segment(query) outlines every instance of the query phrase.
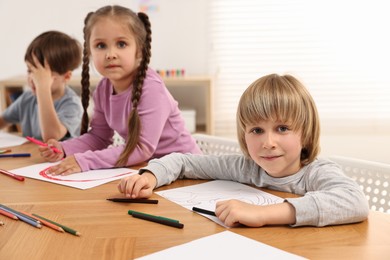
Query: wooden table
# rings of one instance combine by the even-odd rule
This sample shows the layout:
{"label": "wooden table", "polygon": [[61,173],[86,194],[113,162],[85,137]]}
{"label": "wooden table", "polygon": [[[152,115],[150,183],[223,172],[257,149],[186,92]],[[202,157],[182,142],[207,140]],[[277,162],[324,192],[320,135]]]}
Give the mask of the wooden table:
{"label": "wooden table", "polygon": [[[6,223],[0,229],[0,259],[132,259],[226,230],[225,228],[207,219],[155,194],[152,198],[160,200],[158,205],[137,204],[123,204],[106,201],[107,197],[119,195],[116,187],[118,180],[90,189],[82,190],[31,179],[21,182],[0,174],[0,203],[19,210],[45,216],[77,230],[83,234],[79,237],[58,232],[46,227],[37,229],[20,221],[15,221],[0,215],[0,220]],[[390,259],[390,214],[371,211],[368,220],[357,224],[325,227],[321,228],[309,227],[292,228],[287,226],[274,226],[259,228],[233,228],[229,230],[280,249],[311,259]],[[37,145],[25,144],[14,148],[12,152],[30,152],[34,154],[31,158],[0,158],[0,167],[10,170],[43,161],[37,154]],[[126,213],[130,209],[137,210],[180,220],[185,225],[182,230],[133,218]],[[179,187],[204,182],[194,180],[182,180],[161,189]],[[268,191],[281,197],[294,196],[290,194]]]}

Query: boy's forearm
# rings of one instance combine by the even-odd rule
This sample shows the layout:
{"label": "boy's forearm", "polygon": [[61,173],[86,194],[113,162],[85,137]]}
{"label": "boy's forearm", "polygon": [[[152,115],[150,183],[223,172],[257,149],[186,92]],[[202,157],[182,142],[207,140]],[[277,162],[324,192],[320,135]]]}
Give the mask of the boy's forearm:
{"label": "boy's forearm", "polygon": [[266,206],[264,206],[266,211],[267,212],[264,212],[266,217],[265,224],[268,225],[284,225],[286,224],[291,225],[295,223],[296,221],[296,216],[295,209],[291,204],[287,202],[283,202],[283,203],[274,204]]}
{"label": "boy's forearm", "polygon": [[62,124],[58,117],[54,107],[54,102],[51,97],[52,96],[41,95],[37,93],[39,112],[40,124],[42,136],[42,139],[45,141],[52,139],[60,140],[66,133],[66,128]]}
{"label": "boy's forearm", "polygon": [[9,123],[2,118],[4,117],[0,117],[0,129],[1,129],[9,125],[11,124]]}

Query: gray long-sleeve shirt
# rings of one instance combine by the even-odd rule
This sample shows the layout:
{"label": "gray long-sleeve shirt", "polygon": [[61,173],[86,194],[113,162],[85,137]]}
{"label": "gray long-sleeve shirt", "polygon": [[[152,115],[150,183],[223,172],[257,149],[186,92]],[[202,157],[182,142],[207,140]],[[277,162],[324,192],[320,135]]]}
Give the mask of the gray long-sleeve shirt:
{"label": "gray long-sleeve shirt", "polygon": [[369,211],[368,202],[363,192],[356,182],[345,175],[339,166],[334,162],[324,159],[317,159],[313,162],[303,167],[300,171],[293,175],[281,178],[274,178],[269,175],[251,159],[247,159],[242,155],[199,155],[174,153],[159,159],[151,160],[148,165],[140,170],[140,174],[147,170],[153,173],[157,179],[157,187],[169,184],[175,180],[184,178],[195,179],[213,179],[230,180],[274,190],[303,195],[297,198],[286,198],[285,200],[294,206],[296,211],[296,222],[293,226],[321,226],[351,223],[363,221],[367,218]]}

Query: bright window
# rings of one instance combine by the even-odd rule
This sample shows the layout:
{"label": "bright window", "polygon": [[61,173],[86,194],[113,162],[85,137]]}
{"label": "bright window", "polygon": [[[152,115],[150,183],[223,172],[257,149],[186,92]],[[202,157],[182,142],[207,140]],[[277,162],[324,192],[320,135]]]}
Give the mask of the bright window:
{"label": "bright window", "polygon": [[209,9],[211,50],[210,55],[211,74],[216,75],[214,87],[214,103],[215,135],[234,136],[236,132],[235,115],[238,102],[242,93],[254,80],[269,73],[292,74],[304,83],[315,99],[321,118],[322,128],[325,132],[342,131],[349,133],[360,133],[370,131],[387,132],[390,125],[390,19],[386,1],[374,0],[353,1],[343,0],[312,1],[308,0],[211,0]]}

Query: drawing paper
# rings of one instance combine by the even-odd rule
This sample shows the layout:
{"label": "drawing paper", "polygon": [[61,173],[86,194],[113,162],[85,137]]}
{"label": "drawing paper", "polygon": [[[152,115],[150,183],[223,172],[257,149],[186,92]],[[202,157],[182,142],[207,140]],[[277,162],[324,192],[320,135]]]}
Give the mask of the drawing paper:
{"label": "drawing paper", "polygon": [[252,259],[272,259],[285,260],[306,259],[304,258],[287,252],[237,234],[229,231],[225,231],[205,237],[177,246],[166,249],[137,259],[142,260],[165,259],[184,259],[188,260],[197,259],[221,259],[225,260]]}
{"label": "drawing paper", "polygon": [[98,186],[108,182],[122,178],[138,173],[138,171],[133,169],[125,168],[104,169],[96,170],[92,170],[84,172],[72,174],[65,176],[55,176],[47,174],[46,170],[51,166],[58,164],[58,163],[45,163],[37,164],[21,168],[10,170],[12,173],[26,177],[40,180],[58,184],[76,188],[81,189],[86,189]]}
{"label": "drawing paper", "polygon": [[20,145],[28,141],[27,140],[27,139],[23,137],[12,134],[6,132],[0,131],[0,148],[10,147]]}
{"label": "drawing paper", "polygon": [[[157,194],[182,206],[190,210],[195,206],[196,207],[208,210],[215,211],[216,202],[224,200],[235,199],[257,205],[267,205],[271,204],[282,203],[283,199],[274,195],[249,186],[247,185],[232,181],[220,180],[215,180],[199,184],[156,192]],[[217,217],[195,212],[204,216],[225,227],[226,227]]]}

